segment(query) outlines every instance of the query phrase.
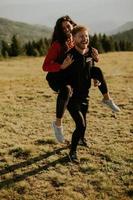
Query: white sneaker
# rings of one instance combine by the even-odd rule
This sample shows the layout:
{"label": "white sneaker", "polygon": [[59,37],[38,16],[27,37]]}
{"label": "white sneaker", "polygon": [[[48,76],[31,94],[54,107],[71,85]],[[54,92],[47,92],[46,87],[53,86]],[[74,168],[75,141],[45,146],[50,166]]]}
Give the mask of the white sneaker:
{"label": "white sneaker", "polygon": [[120,108],[113,102],[114,101],[110,99],[108,100],[103,99],[102,102],[102,103],[112,109],[112,111],[117,112],[121,111],[120,110]]}
{"label": "white sneaker", "polygon": [[52,127],[54,130],[54,134],[58,142],[63,143],[64,141],[63,131],[63,127],[61,125],[60,127],[56,126],[55,122],[56,121],[52,122]]}

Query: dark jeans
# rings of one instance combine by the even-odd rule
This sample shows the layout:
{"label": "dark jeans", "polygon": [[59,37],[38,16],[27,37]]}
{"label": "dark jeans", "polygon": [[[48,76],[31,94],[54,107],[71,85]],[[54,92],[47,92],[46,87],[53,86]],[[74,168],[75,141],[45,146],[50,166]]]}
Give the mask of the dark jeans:
{"label": "dark jeans", "polygon": [[70,98],[69,102],[67,106],[67,108],[69,112],[75,123],[76,128],[75,129],[72,135],[71,146],[71,151],[76,151],[78,143],[80,139],[84,138],[86,127],[86,116],[88,109],[88,104],[89,106],[88,99],[89,98],[79,99],[81,100],[77,99]]}

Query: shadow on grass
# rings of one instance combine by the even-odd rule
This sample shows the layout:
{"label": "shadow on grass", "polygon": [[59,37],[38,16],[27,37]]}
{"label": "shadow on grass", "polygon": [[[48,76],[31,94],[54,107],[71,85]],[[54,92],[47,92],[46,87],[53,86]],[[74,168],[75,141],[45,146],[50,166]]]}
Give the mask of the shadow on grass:
{"label": "shadow on grass", "polygon": [[[22,181],[23,180],[28,177],[35,175],[43,171],[48,169],[50,167],[54,167],[57,163],[66,164],[69,160],[67,156],[65,156],[63,157],[58,159],[52,162],[49,162],[49,163],[32,170],[19,175],[16,175],[16,177],[9,178],[5,180],[0,182],[0,189],[5,188],[3,187],[8,187],[16,182]],[[53,155],[58,154],[63,150],[67,149],[68,147],[68,146],[57,149],[51,152],[46,153],[30,159],[26,161],[12,165],[8,166],[0,171],[0,175],[6,174],[15,171],[17,169],[21,169],[21,168],[29,166],[35,163],[44,159],[48,158]]]}

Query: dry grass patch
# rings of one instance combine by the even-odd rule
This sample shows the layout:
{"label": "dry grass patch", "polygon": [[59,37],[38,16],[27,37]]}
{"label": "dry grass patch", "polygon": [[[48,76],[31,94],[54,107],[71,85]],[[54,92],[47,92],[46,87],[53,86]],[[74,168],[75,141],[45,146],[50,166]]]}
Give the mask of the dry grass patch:
{"label": "dry grass patch", "polygon": [[[132,157],[133,153],[132,147],[133,143],[132,135],[133,131],[132,113],[133,105],[133,52],[120,52],[118,53],[109,53],[100,55],[101,60],[99,64],[104,71],[112,97],[121,108],[121,112],[117,114],[112,113],[109,109],[101,105],[101,101],[102,97],[97,88],[92,87],[90,93],[90,112],[88,113],[87,122],[86,138],[90,144],[89,148],[78,147],[78,154],[80,161],[80,165],[71,164],[68,159],[67,155],[69,151],[69,144],[58,144],[55,140],[51,128],[51,123],[55,117],[55,107],[56,95],[49,88],[44,75],[41,69],[43,58],[28,58],[24,57],[2,60],[0,62],[0,103],[1,101],[0,111],[0,200],[7,200],[63,200],[131,200],[133,196],[132,180],[133,174],[132,169],[133,161]],[[74,124],[71,119],[70,115],[66,112],[64,118],[64,127],[66,140],[70,141]]]}

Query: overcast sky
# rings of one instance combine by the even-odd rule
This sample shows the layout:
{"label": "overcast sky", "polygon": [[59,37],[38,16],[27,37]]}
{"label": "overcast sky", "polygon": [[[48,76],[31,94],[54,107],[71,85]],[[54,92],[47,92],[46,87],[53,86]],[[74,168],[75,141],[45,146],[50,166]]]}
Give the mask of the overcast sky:
{"label": "overcast sky", "polygon": [[49,26],[49,27],[53,27],[56,21],[56,19],[63,15],[69,14],[77,23],[89,26],[94,31],[112,30],[112,29],[129,21],[133,21],[133,0],[0,0],[0,17],[3,17],[19,21],[26,22],[34,24],[41,24]]}

